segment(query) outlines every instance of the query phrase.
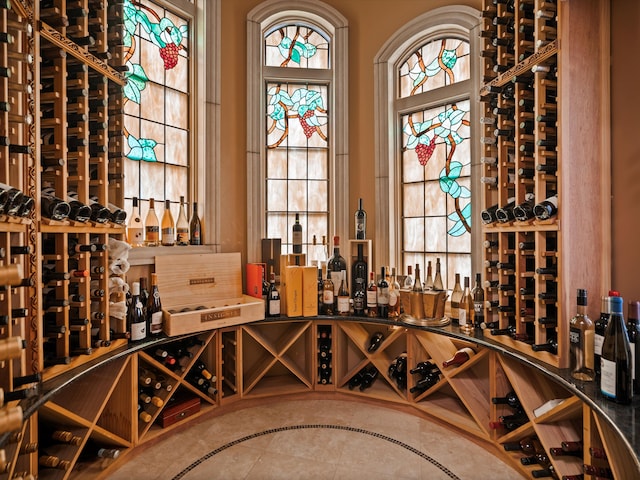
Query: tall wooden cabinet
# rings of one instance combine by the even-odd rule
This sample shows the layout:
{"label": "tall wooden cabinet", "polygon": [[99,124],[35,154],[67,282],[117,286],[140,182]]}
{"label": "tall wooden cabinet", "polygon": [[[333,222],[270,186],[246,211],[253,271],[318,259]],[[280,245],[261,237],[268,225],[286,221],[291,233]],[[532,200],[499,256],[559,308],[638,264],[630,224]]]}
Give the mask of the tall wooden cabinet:
{"label": "tall wooden cabinet", "polygon": [[[569,366],[568,324],[575,310],[577,288],[588,289],[589,313],[593,319],[599,315],[600,296],[610,290],[610,172],[608,92],[609,82],[609,2],[605,0],[576,1],[512,0],[484,0],[482,16],[484,86],[480,92],[483,103],[483,193],[486,221],[482,228],[485,244],[486,318],[493,328],[496,340],[555,366]],[[515,219],[509,204],[526,206],[525,211],[553,196],[557,199],[557,211],[548,218],[522,216],[523,220]],[[491,217],[494,205],[506,211],[503,222]]]}

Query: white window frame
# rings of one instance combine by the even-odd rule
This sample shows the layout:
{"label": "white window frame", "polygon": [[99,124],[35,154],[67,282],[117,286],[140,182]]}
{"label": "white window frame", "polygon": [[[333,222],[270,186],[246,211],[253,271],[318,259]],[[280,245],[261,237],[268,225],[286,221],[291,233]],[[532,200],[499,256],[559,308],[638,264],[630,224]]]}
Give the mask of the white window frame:
{"label": "white window frame", "polygon": [[[397,30],[379,51],[374,60],[374,76],[375,158],[375,184],[376,198],[374,255],[380,265],[401,265],[402,241],[402,226],[398,219],[402,218],[401,203],[401,132],[399,124],[401,114],[420,108],[428,108],[447,101],[453,101],[465,97],[469,91],[471,127],[471,189],[472,215],[471,242],[472,272],[481,271],[481,248],[480,207],[481,203],[479,126],[480,108],[478,93],[481,85],[480,64],[479,10],[465,6],[447,6],[424,13]],[[446,87],[447,95],[437,99],[437,90],[430,92],[433,102],[429,104],[415,102],[411,97],[399,99],[398,69],[415,50],[429,41],[448,36],[469,40],[470,50],[470,79]]]}
{"label": "white window frame", "polygon": [[303,78],[325,83],[329,81],[332,86],[329,96],[329,211],[328,236],[337,235],[347,239],[349,218],[343,206],[348,205],[349,189],[348,114],[348,58],[348,23],[345,17],[332,7],[320,1],[298,0],[271,0],[262,3],[248,13],[247,21],[247,262],[255,262],[261,260],[261,239],[266,237],[266,170],[265,166],[266,150],[265,82],[274,78],[299,82],[302,72],[296,68],[264,67],[264,34],[277,24],[299,22],[317,27],[331,37],[331,79],[320,73],[314,78],[309,76],[314,71],[305,69]]}

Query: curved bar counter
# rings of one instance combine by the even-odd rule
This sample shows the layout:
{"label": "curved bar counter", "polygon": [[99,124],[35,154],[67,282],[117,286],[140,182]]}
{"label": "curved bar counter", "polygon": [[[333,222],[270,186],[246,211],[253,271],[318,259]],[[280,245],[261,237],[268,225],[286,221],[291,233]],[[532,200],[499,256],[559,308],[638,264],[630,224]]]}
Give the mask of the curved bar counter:
{"label": "curved bar counter", "polygon": [[[513,371],[522,370],[524,380],[540,378],[548,379],[566,391],[566,398],[576,397],[579,401],[572,399],[571,411],[555,415],[559,421],[564,421],[568,415],[579,422],[593,417],[584,413],[586,407],[605,422],[596,421],[602,444],[606,444],[615,479],[640,478],[640,432],[636,426],[640,424],[640,400],[636,397],[631,405],[619,405],[605,399],[599,392],[596,382],[577,383],[571,378],[569,370],[551,367],[484,336],[480,329],[472,335],[465,334],[456,326],[430,327],[376,318],[318,316],[314,317],[280,317],[253,322],[222,330],[241,332],[242,329],[267,328],[272,324],[282,328],[299,323],[308,327],[327,324],[347,330],[366,326],[376,328],[402,329],[408,335],[429,335],[430,340],[423,340],[423,345],[446,338],[458,345],[472,345],[499,354],[499,359],[495,360],[487,354],[485,364],[490,366],[491,374],[479,377],[479,382],[492,383],[497,369],[509,369],[501,362],[515,360],[517,367]],[[85,376],[119,360],[123,361],[143,351],[197,335],[204,335],[219,331],[212,330],[176,337],[165,337],[123,346],[45,381],[42,385],[41,395],[21,402],[24,413],[25,421],[56,396],[75,387],[74,383]],[[534,428],[529,427],[516,436],[491,434],[483,438],[499,447],[505,442],[513,441],[536,432]],[[308,390],[329,396],[339,389],[337,385],[317,389],[313,380]],[[505,391],[497,393],[483,385],[482,390],[486,393],[491,391],[491,396],[505,395]],[[276,389],[262,396],[266,397],[280,394]],[[0,445],[5,444],[8,434],[0,436]],[[141,444],[136,437],[131,443],[131,448]],[[421,409],[426,415],[438,416],[438,412],[430,414],[428,409]],[[453,429],[461,427],[455,422],[448,422],[445,417],[444,422],[451,423]],[[216,395],[215,407],[220,407],[220,395]],[[315,351],[306,352],[307,358],[313,358]],[[481,398],[482,403],[490,403],[490,398]],[[513,382],[513,376],[506,375],[509,384]],[[517,464],[517,457],[511,456],[510,461]],[[533,377],[528,377],[528,372],[536,372]],[[308,348],[312,343],[307,341],[304,348]],[[564,439],[558,436],[557,445]],[[128,400],[135,406],[135,398]],[[587,458],[585,453],[584,463],[589,463]],[[519,397],[527,393],[519,392]],[[537,389],[539,384],[531,387]],[[556,421],[552,417],[549,422]]]}

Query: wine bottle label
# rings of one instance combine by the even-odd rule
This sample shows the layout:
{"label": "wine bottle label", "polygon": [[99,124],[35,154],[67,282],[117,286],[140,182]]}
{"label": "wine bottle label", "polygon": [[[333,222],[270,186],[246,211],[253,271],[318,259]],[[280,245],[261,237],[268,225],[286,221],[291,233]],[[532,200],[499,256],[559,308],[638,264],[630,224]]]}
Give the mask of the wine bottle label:
{"label": "wine bottle label", "polygon": [[371,291],[367,291],[367,296],[366,294],[367,302],[367,307],[375,307],[377,304],[377,293],[376,289]]}
{"label": "wine bottle label", "polygon": [[141,322],[137,323],[132,323],[130,329],[131,327],[131,335],[130,337],[132,341],[143,340],[146,336],[146,322]]}
{"label": "wine bottle label", "polygon": [[389,304],[391,307],[395,307],[398,303],[400,295],[398,290],[394,289],[389,291]]}
{"label": "wine bottle label", "polygon": [[389,303],[389,289],[387,288],[379,288],[378,291],[378,304],[381,305],[388,305]]}
{"label": "wine bottle label", "polygon": [[273,316],[277,316],[280,315],[280,299],[271,299],[269,302],[269,315]]}
{"label": "wine bottle label", "polygon": [[337,304],[338,312],[343,313],[348,313],[349,311],[349,297],[341,296],[340,297],[339,295]]}
{"label": "wine bottle label", "polygon": [[573,328],[573,326],[570,330],[569,334],[569,338],[571,345],[577,348],[582,348],[582,345],[580,331],[578,328]]}
{"label": "wine bottle label", "polygon": [[602,353],[602,348],[604,340],[604,336],[602,335],[596,334],[594,337],[594,351],[596,355],[601,355]]}
{"label": "wine bottle label", "polygon": [[157,241],[159,237],[159,234],[160,230],[158,226],[146,226],[145,228],[148,241],[149,240]]}
{"label": "wine bottle label", "polygon": [[616,398],[616,362],[612,361],[606,359],[601,357],[601,372],[600,385],[601,393],[605,396],[614,399]]}
{"label": "wine bottle label", "polygon": [[323,292],[323,303],[326,304],[333,304],[334,300],[334,293],[333,291],[329,289],[325,289]]}
{"label": "wine bottle label", "polygon": [[188,245],[189,243],[189,234],[188,229],[181,228],[177,228],[177,243],[180,245]]}
{"label": "wine bottle label", "polygon": [[[152,334],[159,334],[162,330],[162,315],[163,317],[162,311],[151,313],[150,332]],[[154,298],[157,294],[159,297],[159,293],[155,293]]]}

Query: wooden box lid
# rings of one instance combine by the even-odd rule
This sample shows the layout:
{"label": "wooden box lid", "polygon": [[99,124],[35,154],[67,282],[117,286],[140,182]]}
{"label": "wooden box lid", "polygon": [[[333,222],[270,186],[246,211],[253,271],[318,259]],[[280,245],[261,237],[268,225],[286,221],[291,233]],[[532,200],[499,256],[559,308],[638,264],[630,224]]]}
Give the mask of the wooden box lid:
{"label": "wooden box lid", "polygon": [[209,306],[216,301],[221,300],[243,298],[242,285],[241,256],[239,252],[231,253],[181,254],[155,257],[155,271],[158,276],[158,285],[164,309],[178,309],[189,306],[195,307],[202,306]]}

